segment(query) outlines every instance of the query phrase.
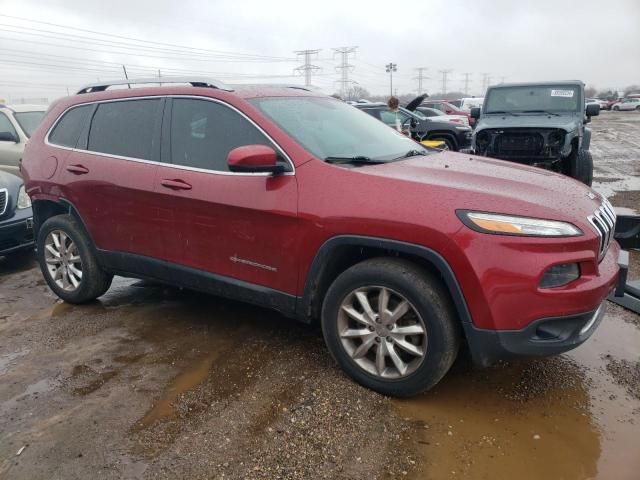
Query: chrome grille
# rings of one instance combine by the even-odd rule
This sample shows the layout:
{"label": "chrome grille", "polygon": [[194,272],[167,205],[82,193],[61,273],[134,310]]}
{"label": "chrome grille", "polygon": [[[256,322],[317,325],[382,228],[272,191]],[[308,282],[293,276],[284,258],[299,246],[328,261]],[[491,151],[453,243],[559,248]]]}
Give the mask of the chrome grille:
{"label": "chrome grille", "polygon": [[599,250],[599,259],[603,258],[607,251],[614,234],[616,219],[616,215],[611,205],[608,200],[603,198],[603,201],[601,205],[588,219],[594,228],[600,239]]}
{"label": "chrome grille", "polygon": [[8,193],[7,189],[0,189],[0,216],[4,214],[7,206],[8,200]]}

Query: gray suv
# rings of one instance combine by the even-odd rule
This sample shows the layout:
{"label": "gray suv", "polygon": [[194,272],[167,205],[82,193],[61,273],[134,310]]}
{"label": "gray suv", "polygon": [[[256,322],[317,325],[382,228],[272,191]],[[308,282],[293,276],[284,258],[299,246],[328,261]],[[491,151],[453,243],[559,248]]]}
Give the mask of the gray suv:
{"label": "gray suv", "polygon": [[574,178],[590,186],[593,178],[593,161],[589,151],[591,132],[586,126],[591,117],[599,114],[599,106],[595,104],[585,105],[584,84],[579,80],[558,82],[503,84],[491,87],[487,90],[483,107],[471,109],[471,116],[477,120],[472,142],[472,149],[475,154],[497,158],[556,171]]}

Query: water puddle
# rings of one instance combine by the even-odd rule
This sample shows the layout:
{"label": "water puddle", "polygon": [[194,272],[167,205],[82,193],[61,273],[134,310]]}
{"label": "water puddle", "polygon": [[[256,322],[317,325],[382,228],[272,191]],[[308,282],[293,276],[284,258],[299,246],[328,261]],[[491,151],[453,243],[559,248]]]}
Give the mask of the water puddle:
{"label": "water puddle", "polygon": [[18,358],[26,355],[30,352],[30,348],[22,347],[21,349],[14,352],[8,353],[9,354],[0,355],[0,375],[1,375],[7,372],[11,364]]}
{"label": "water puddle", "polygon": [[178,374],[171,382],[159,399],[151,409],[136,425],[135,430],[143,429],[160,420],[175,416],[176,412],[174,405],[180,395],[196,387],[206,379],[213,364],[218,354],[217,350],[212,350],[207,354],[199,358]]}
{"label": "water puddle", "polygon": [[501,365],[485,370],[475,370],[466,365],[457,364],[437,387],[423,396],[396,402],[399,414],[416,422],[419,428],[413,442],[421,458],[418,464],[422,466],[412,473],[413,478],[424,480],[445,478],[538,480],[542,478],[571,480],[598,479],[637,480],[640,469],[640,447],[636,441],[640,436],[640,425],[632,421],[640,406],[640,402],[630,397],[622,386],[616,384],[606,370],[607,354],[617,358],[638,360],[640,356],[640,330],[609,313],[592,339],[580,348],[564,356]]}

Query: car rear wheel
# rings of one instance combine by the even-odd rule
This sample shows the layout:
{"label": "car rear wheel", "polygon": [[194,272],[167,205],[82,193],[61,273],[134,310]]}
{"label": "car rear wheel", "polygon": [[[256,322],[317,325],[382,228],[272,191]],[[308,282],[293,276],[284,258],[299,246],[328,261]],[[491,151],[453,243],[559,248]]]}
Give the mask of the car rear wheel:
{"label": "car rear wheel", "polygon": [[68,215],[60,215],[47,219],[39,229],[37,244],[37,258],[45,279],[50,287],[58,297],[69,303],[84,303],[95,299],[107,291],[111,283],[113,276],[103,271],[98,264],[85,233],[73,218]]}
{"label": "car rear wheel", "polygon": [[343,272],[329,288],[322,308],[322,330],[328,349],[336,361],[351,378],[365,386],[381,393],[394,396],[410,396],[431,388],[444,376],[456,358],[459,346],[459,332],[449,297],[439,281],[427,272],[405,260],[390,258],[377,258],[360,263]]}
{"label": "car rear wheel", "polygon": [[614,106],[613,109],[615,111],[619,111],[619,107],[618,106]]}

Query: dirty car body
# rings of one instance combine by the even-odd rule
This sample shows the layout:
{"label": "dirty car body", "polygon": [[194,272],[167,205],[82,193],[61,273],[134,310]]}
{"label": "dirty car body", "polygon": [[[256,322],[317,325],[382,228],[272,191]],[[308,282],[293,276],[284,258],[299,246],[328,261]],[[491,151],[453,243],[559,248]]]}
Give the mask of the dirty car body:
{"label": "dirty car body", "polygon": [[619,246],[611,239],[615,217],[606,200],[587,187],[552,172],[497,160],[448,152],[434,153],[362,112],[338,100],[298,88],[259,86],[229,88],[219,83],[111,90],[89,88],[56,104],[30,141],[22,163],[28,191],[33,200],[38,236],[38,255],[45,280],[59,297],[75,303],[90,301],[106,292],[114,274],[151,279],[265,306],[308,323],[319,319],[329,351],[347,374],[365,386],[390,395],[408,396],[434,386],[450,368],[462,342],[467,342],[477,363],[485,366],[505,356],[554,354],[576,347],[595,331],[604,311],[604,301],[617,283]]}

